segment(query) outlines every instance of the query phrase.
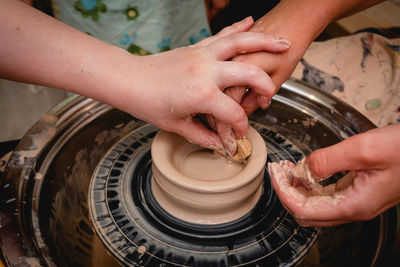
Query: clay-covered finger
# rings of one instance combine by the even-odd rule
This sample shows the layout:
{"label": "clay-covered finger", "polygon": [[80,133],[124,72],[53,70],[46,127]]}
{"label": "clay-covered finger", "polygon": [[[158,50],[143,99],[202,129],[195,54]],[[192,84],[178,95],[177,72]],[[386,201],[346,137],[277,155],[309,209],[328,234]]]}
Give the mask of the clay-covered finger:
{"label": "clay-covered finger", "polygon": [[237,147],[236,138],[233,131],[232,127],[228,124],[218,119],[215,119],[216,129],[218,135],[227,153],[230,157],[232,157],[236,154],[237,150]]}
{"label": "clay-covered finger", "polygon": [[241,137],[245,136],[249,127],[247,115],[241,106],[228,96],[221,91],[217,91],[210,100],[210,97],[203,100],[199,112],[209,114],[222,121],[232,126],[234,132],[237,137]]}
{"label": "clay-covered finger", "polygon": [[[378,208],[382,205],[376,201],[375,190],[377,186],[365,186],[358,184],[360,177],[356,178],[353,185],[347,187],[343,190],[333,193],[333,195],[322,195],[306,194],[304,190],[300,190],[292,185],[291,181],[278,163],[269,163],[268,168],[270,175],[272,185],[280,200],[287,210],[295,217],[297,221],[304,223],[308,222],[312,222],[316,225],[326,225],[339,223],[347,221],[363,220],[370,219],[378,214],[382,210]],[[364,204],[366,203],[373,203],[377,208]]]}
{"label": "clay-covered finger", "polygon": [[241,54],[264,51],[273,52],[282,52],[287,51],[290,45],[288,41],[274,36],[261,33],[251,32],[241,32],[239,33],[234,33],[228,36],[216,40],[208,45],[207,48],[210,54],[217,60],[223,61],[231,58],[237,55]]}
{"label": "clay-covered finger", "polygon": [[[338,203],[325,196],[307,196],[292,185],[292,179],[289,178],[279,163],[268,163],[268,169],[271,179],[271,183],[282,204],[297,220],[308,221],[319,221],[323,220],[326,221],[336,219],[337,213],[331,214],[327,214],[338,208],[333,205]],[[330,211],[326,211],[325,208],[330,208]]]}
{"label": "clay-covered finger", "polygon": [[222,155],[226,154],[225,150],[217,134],[214,132],[206,128],[202,123],[191,117],[190,117],[177,121],[171,129],[166,129],[166,130],[174,132],[184,137],[190,142],[212,150],[216,151]]}
{"label": "clay-covered finger", "polygon": [[217,133],[222,143],[227,154],[231,157],[236,154],[237,148],[236,139],[234,135],[232,127],[228,124],[220,120],[215,118],[211,115],[208,114],[206,117],[207,124],[210,129]]}
{"label": "clay-covered finger", "polygon": [[296,189],[292,186],[291,181],[287,176],[286,173],[280,165],[279,163],[268,163],[268,171],[271,179],[271,183],[283,205],[293,213],[292,207],[298,205],[303,205],[307,198],[303,195],[298,193]]}
{"label": "clay-covered finger", "polygon": [[[214,123],[219,125],[217,126],[219,127],[215,126],[217,130],[216,130],[225,148],[230,155],[235,155],[237,150],[236,138],[240,138],[239,137],[235,137],[232,127],[222,121],[218,120],[214,121]],[[224,93],[230,97],[238,103],[240,103],[244,94],[246,93],[246,87],[232,86],[234,87],[225,88]]]}

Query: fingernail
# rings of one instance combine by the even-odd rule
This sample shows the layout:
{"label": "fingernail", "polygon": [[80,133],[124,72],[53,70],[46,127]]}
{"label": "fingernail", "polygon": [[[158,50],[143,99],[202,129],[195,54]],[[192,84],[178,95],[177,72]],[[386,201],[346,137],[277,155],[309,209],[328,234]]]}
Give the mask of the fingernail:
{"label": "fingernail", "polygon": [[265,109],[269,106],[269,102],[267,97],[265,96],[259,96],[257,97],[259,106],[263,109]]}
{"label": "fingernail", "polygon": [[271,99],[270,99],[267,104],[266,107],[266,108],[270,106],[271,104]]}
{"label": "fingernail", "polygon": [[271,164],[269,161],[267,164],[267,168],[269,176],[272,177],[271,168]]}
{"label": "fingernail", "polygon": [[214,131],[216,131],[216,124],[213,116],[209,115],[207,115],[207,121],[209,125],[210,128]]}
{"label": "fingernail", "polygon": [[228,155],[228,156],[232,158],[233,156],[230,151],[226,148],[225,149],[225,150]]}
{"label": "fingernail", "polygon": [[290,47],[290,41],[286,39],[279,37],[278,38],[273,40],[273,41],[282,46],[288,48]]}
{"label": "fingernail", "polygon": [[261,96],[262,104],[263,102],[263,107],[264,109],[268,107],[268,100],[266,96]]}
{"label": "fingernail", "polygon": [[252,19],[253,21],[252,16],[249,16],[247,17],[240,22],[247,22],[245,23],[252,21]]}
{"label": "fingernail", "polygon": [[211,150],[212,150],[221,155],[224,156],[226,155],[225,149],[222,144],[223,143],[219,143],[214,145],[210,145],[207,147]]}

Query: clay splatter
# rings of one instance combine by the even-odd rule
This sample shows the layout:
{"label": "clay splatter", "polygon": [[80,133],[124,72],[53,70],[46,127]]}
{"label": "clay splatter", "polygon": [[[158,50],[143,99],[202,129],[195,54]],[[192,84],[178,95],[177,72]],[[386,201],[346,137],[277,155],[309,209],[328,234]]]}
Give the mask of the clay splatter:
{"label": "clay splatter", "polygon": [[385,45],[394,51],[398,52],[399,54],[400,52],[400,46],[398,45],[393,45],[389,43],[386,42]]}
{"label": "clay splatter", "polygon": [[380,99],[376,98],[372,99],[371,99],[366,102],[365,106],[366,110],[374,110],[379,109],[382,105],[382,103]]}
{"label": "clay splatter", "polygon": [[302,80],[303,81],[328,93],[331,93],[336,90],[336,91],[343,92],[344,90],[344,84],[338,77],[324,72],[311,65],[308,63],[303,59],[302,58],[301,62],[304,66]]}
{"label": "clay splatter", "polygon": [[363,52],[361,64],[360,64],[363,71],[364,71],[365,67],[365,64],[367,57],[372,55],[371,48],[372,50],[373,39],[373,35],[368,35],[363,37],[359,40],[361,40]]}

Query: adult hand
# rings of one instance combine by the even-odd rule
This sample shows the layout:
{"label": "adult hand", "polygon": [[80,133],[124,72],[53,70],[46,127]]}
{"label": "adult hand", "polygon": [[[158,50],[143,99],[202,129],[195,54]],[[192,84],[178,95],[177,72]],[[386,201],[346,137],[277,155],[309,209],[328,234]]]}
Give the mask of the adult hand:
{"label": "adult hand", "polygon": [[243,86],[250,87],[260,96],[267,96],[271,95],[275,87],[267,74],[258,67],[249,63],[224,61],[244,52],[268,51],[273,52],[282,52],[287,50],[287,46],[282,45],[282,40],[273,36],[260,33],[245,32],[254,24],[250,17],[242,21],[224,29],[218,34],[189,47],[181,48],[155,55],[136,58],[139,68],[134,71],[136,75],[135,82],[140,89],[140,94],[135,93],[127,99],[134,99],[134,104],[122,106],[122,109],[163,129],[180,134],[192,142],[224,153],[224,148],[217,134],[192,117],[196,114],[211,114],[216,118],[231,125],[236,136],[244,136],[248,129],[248,122],[246,114],[242,107],[232,99],[223,93],[224,89],[231,86]]}
{"label": "adult hand", "polygon": [[[265,52],[249,53],[245,55],[239,55],[232,59],[235,62],[239,62],[253,64],[257,65],[269,75],[273,83],[273,88],[270,90],[268,95],[258,95],[256,91],[251,88],[249,90],[245,87],[232,87],[225,89],[225,93],[242,106],[248,116],[259,107],[265,109],[268,107],[273,96],[278,90],[283,82],[286,81],[294,69],[297,63],[301,58],[305,51],[297,50],[292,50],[292,46],[289,50],[282,53],[267,53]],[[230,125],[218,119],[208,118],[209,124],[213,126],[218,133],[223,145],[230,154],[234,155],[237,149],[235,140],[239,136],[235,136]],[[285,43],[285,40],[281,40],[282,44],[289,47],[289,43]]]}
{"label": "adult hand", "polygon": [[[274,86],[269,95],[259,96],[256,91],[251,88],[241,87],[233,87],[225,89],[225,93],[241,105],[248,115],[260,107],[264,109],[268,107],[273,96],[278,90],[283,82],[287,80],[301,58],[304,54],[312,39],[311,37],[305,38],[301,38],[294,34],[289,30],[285,31],[288,26],[281,25],[281,27],[271,20],[276,19],[274,14],[267,14],[265,17],[256,22],[254,26],[248,31],[268,33],[268,32],[281,34],[289,40],[282,39],[281,44],[291,48],[282,53],[269,53],[265,51],[261,51],[237,55],[232,61],[237,62],[248,63],[257,65],[267,73],[273,82]],[[213,122],[217,130],[226,150],[233,154],[237,151],[235,139],[238,138],[233,133],[230,125],[217,119],[208,119]],[[293,41],[290,39],[296,39],[292,45],[288,40]]]}
{"label": "adult hand", "polygon": [[[340,18],[362,10],[382,1],[383,0],[361,0],[349,1],[343,0],[331,1],[309,0],[303,1],[288,0],[284,1],[280,1],[278,5],[256,22],[250,31],[266,33],[285,38],[291,41],[290,49],[284,53],[278,54],[272,54],[264,52],[250,53],[240,55],[233,58],[233,61],[245,62],[257,65],[269,74],[275,85],[275,94],[278,90],[283,82],[287,80],[311,43],[323,30],[330,22]],[[227,89],[227,94],[231,95],[235,100],[241,104],[249,115],[260,106],[255,97],[257,93],[250,91],[242,98],[244,94],[244,89],[233,88],[235,89]],[[266,100],[270,101],[272,95]]]}
{"label": "adult hand", "polygon": [[[233,60],[257,65],[269,74],[275,86],[275,90],[263,100],[268,103],[284,81],[288,78],[312,41],[316,38],[329,23],[334,20],[361,10],[362,10],[382,0],[358,0],[352,1],[340,0],[334,1],[322,0],[308,0],[304,1],[290,0],[280,1],[278,5],[257,21],[250,31],[266,33],[282,37],[291,41],[289,50],[280,54],[271,54],[263,52],[249,53],[237,56]],[[245,88],[234,88],[225,90],[226,94],[231,96],[236,101],[241,104],[248,115],[259,107],[265,108],[265,106],[260,105],[258,100],[257,93],[250,89],[247,93]],[[234,137],[229,125],[216,120],[215,127],[221,135],[220,137],[228,151],[236,151]]]}
{"label": "adult hand", "polygon": [[315,151],[307,157],[306,162],[312,174],[316,177],[328,177],[339,171],[355,171],[356,175],[353,179],[352,184],[337,192],[331,197],[314,195],[305,195],[305,188],[298,190],[278,167],[274,165],[270,171],[272,184],[282,203],[293,216],[299,224],[306,226],[330,226],[355,221],[368,220],[373,218],[393,206],[400,203],[400,158],[398,154],[400,150],[400,123],[382,128],[374,129],[364,133],[353,136],[335,145]]}

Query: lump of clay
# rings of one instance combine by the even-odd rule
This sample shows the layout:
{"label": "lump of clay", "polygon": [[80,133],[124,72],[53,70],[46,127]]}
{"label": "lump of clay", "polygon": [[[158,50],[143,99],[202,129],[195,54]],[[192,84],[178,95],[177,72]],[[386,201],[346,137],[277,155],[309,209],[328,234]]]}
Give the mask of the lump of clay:
{"label": "lump of clay", "polygon": [[[311,173],[304,159],[301,159],[296,166],[293,162],[285,161],[281,161],[279,165],[280,165],[280,169],[284,172],[285,179],[288,179],[292,185],[294,187],[301,191],[304,194],[309,196],[312,195],[318,195],[322,196],[331,195],[336,191],[335,184],[333,184],[326,186],[322,186],[315,178]],[[278,177],[283,176],[278,174],[273,173],[270,175],[274,175],[274,177]],[[269,168],[272,170],[276,170],[279,168]],[[269,163],[272,164],[279,164],[277,163]]]}
{"label": "lump of clay", "polygon": [[243,139],[238,139],[236,140],[237,146],[237,152],[232,158],[233,161],[244,161],[250,156],[252,151],[251,142],[246,138],[241,138]]}
{"label": "lump of clay", "polygon": [[291,185],[300,191],[303,195],[310,196],[331,196],[335,193],[345,188],[351,184],[356,176],[355,172],[351,172],[343,177],[336,183],[331,184],[326,186],[320,184],[321,179],[318,180],[313,176],[304,160],[306,159],[302,159],[296,164],[286,160],[279,163],[268,163],[275,166],[275,168],[268,167],[273,172],[269,174],[277,179],[284,179],[288,180]]}

